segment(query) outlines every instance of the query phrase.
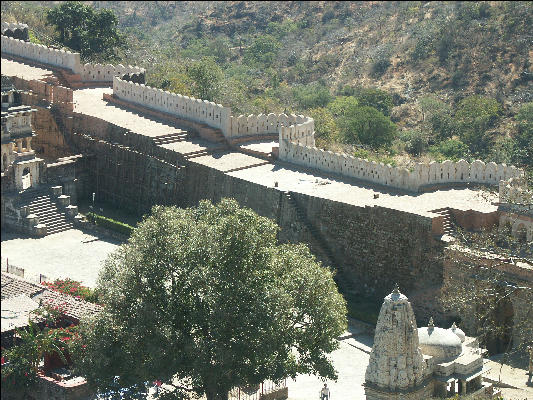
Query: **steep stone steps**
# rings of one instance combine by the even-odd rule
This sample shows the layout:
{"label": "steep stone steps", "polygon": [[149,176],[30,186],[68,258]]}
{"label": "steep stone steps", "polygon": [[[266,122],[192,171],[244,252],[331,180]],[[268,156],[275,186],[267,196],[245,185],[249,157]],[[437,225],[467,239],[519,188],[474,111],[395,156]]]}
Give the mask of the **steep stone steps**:
{"label": "steep stone steps", "polygon": [[454,236],[455,230],[455,226],[453,220],[453,216],[450,209],[448,208],[442,208],[440,209],[432,210],[430,211],[434,213],[443,216],[443,230],[445,235]]}
{"label": "steep stone steps", "polygon": [[282,191],[283,195],[284,195],[295,210],[298,218],[306,227],[309,231],[311,233],[310,238],[314,248],[319,250],[325,257],[329,262],[330,266],[337,266],[336,260],[334,255],[329,246],[322,235],[319,231],[311,222],[307,217],[306,213],[302,209],[296,200],[292,195],[290,191]]}
{"label": "steep stone steps", "polygon": [[180,131],[173,133],[159,136],[152,138],[153,142],[157,145],[167,144],[179,142],[186,140],[188,137],[188,133],[180,130]]}
{"label": "steep stone steps", "polygon": [[45,223],[47,235],[56,233],[70,229],[74,227],[74,224],[68,220],[66,213],[58,209],[50,194],[47,194],[47,189],[39,189],[41,190],[27,191],[20,196],[20,206],[29,206],[29,213],[38,216],[40,225]]}
{"label": "steep stone steps", "polygon": [[219,152],[228,150],[228,146],[220,146],[222,147],[218,147],[210,149],[206,149],[195,151],[194,152],[186,153],[183,155],[185,159],[189,160],[190,159],[207,155],[210,155]]}

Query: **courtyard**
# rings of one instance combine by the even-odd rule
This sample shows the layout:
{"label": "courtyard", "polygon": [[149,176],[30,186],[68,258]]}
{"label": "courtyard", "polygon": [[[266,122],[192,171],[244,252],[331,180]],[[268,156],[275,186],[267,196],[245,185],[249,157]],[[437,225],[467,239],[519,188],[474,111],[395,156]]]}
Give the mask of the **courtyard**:
{"label": "courtyard", "polygon": [[95,288],[98,274],[106,257],[120,245],[120,241],[95,233],[88,234],[76,229],[72,229],[40,238],[33,238],[20,234],[2,231],[1,236],[1,257],[2,269],[6,270],[6,264],[24,269],[24,278],[39,281],[39,274],[45,275],[47,279],[68,278],[81,281],[83,285]]}

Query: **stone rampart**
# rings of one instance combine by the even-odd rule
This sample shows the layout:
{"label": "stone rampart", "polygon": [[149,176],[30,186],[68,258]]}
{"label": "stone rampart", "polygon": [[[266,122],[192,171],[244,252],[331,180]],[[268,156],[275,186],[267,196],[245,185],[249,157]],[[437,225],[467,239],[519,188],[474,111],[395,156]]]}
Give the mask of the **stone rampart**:
{"label": "stone rampart", "polygon": [[[281,114],[275,114],[271,113],[267,115],[263,114],[245,116],[243,115],[230,117],[230,125],[228,134],[226,137],[234,138],[246,136],[257,136],[271,134],[279,134],[281,128],[283,127],[298,126],[304,124],[308,127],[312,123],[314,127],[314,122],[311,118],[301,115],[289,114],[291,115]],[[310,132],[314,132],[314,128]]]}
{"label": "stone rampart", "polygon": [[24,30],[24,29],[28,29],[28,25],[26,24],[20,23],[14,22],[16,23],[10,23],[2,21],[1,24],[1,28],[2,34],[7,30],[11,30],[13,31],[17,29]]}
{"label": "stone rampart", "polygon": [[531,210],[533,207],[533,190],[529,189],[527,186],[524,178],[514,177],[513,178],[499,181],[499,202],[502,203],[511,204],[518,207],[522,206]]}
{"label": "stone rampart", "polygon": [[220,129],[226,137],[229,131],[230,117],[231,110],[219,104],[173,93],[141,84],[124,81],[118,77],[114,77],[113,82],[113,95],[118,98],[124,100],[176,116],[180,118],[187,119],[202,123],[214,128]]}
{"label": "stone rampart", "polygon": [[27,80],[14,76],[13,79],[14,85],[20,90],[24,91],[22,94],[22,103],[29,105],[37,105],[42,101],[47,103],[54,104],[62,110],[71,112],[73,109],[73,90],[69,88],[61,86],[55,86],[49,83],[38,80]]}
{"label": "stone rampart", "polygon": [[146,69],[134,66],[125,66],[121,64],[114,66],[110,64],[90,64],[88,63],[81,66],[80,73],[83,82],[112,82],[115,76],[119,76],[121,77],[126,74],[144,74]]}
{"label": "stone rampart", "polygon": [[145,69],[133,66],[125,66],[121,64],[114,66],[110,64],[86,64],[82,65],[80,61],[80,54],[78,53],[51,48],[43,45],[27,42],[2,35],[1,40],[2,53],[24,58],[38,62],[43,64],[47,64],[72,71],[72,73],[80,75],[83,82],[102,82],[111,83],[116,75],[133,74],[145,74]]}
{"label": "stone rampart", "polygon": [[[513,166],[491,162],[486,164],[479,160],[469,163],[463,160],[456,162],[447,160],[441,163],[433,162],[426,164],[416,164],[413,171],[355,157],[344,154],[327,151],[291,140],[281,138],[279,151],[280,159],[299,165],[317,169],[331,173],[347,176],[370,182],[416,192],[433,185],[463,183],[477,183],[493,185],[498,185],[499,180],[523,176],[523,171]],[[305,137],[299,142],[310,139]]]}
{"label": "stone rampart", "polygon": [[80,73],[81,69],[80,58],[80,54],[62,50],[54,49],[43,45],[26,42],[22,40],[15,39],[2,35],[1,38],[1,49],[2,53],[10,54],[28,59],[37,61],[44,64],[48,64],[63,68],[72,70],[75,73]]}

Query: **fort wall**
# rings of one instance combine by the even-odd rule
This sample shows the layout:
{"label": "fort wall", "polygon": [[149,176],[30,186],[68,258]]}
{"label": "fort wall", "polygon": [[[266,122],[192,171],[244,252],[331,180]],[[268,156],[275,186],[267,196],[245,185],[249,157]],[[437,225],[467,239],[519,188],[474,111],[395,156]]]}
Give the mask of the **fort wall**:
{"label": "fort wall", "polygon": [[28,59],[37,61],[44,64],[48,64],[67,69],[69,69],[75,73],[81,73],[80,54],[62,50],[54,49],[43,45],[27,42],[2,35],[1,38],[1,43],[2,53],[10,54]]}
{"label": "fort wall", "polygon": [[124,100],[176,116],[180,118],[188,119],[205,124],[211,127],[221,130],[225,136],[229,133],[230,115],[230,109],[219,104],[173,93],[141,84],[129,82],[114,76],[113,83],[113,95],[119,99]]}
{"label": "fort wall", "polygon": [[464,160],[454,162],[447,160],[441,163],[433,162],[427,164],[417,163],[413,171],[355,157],[344,154],[327,151],[296,142],[292,140],[280,138],[279,156],[282,160],[299,165],[379,184],[415,192],[422,191],[427,187],[442,184],[467,183],[476,183],[494,185],[498,185],[501,180],[506,180],[513,177],[519,177],[523,175],[522,169],[492,162],[486,164],[479,160],[469,163]]}
{"label": "fort wall", "polygon": [[121,64],[114,66],[110,64],[81,64],[79,53],[56,49],[42,45],[23,41],[2,35],[1,42],[2,53],[16,56],[65,69],[70,70],[75,74],[80,74],[82,82],[102,82],[111,83],[114,76],[128,74],[145,74],[145,69],[133,66],[125,66]]}
{"label": "fort wall", "polygon": [[[271,114],[248,115],[248,116],[241,115],[237,117],[233,116],[230,117],[230,128],[227,137],[233,138],[247,136],[257,136],[271,134],[279,134],[280,129],[283,127],[300,126],[305,123],[307,129],[314,133],[314,122],[311,118],[301,115],[289,114],[291,115],[281,114]],[[296,139],[296,134],[294,138]]]}
{"label": "fort wall", "polygon": [[[93,118],[74,113],[71,124],[76,151],[88,155],[89,164],[87,172],[90,176],[89,182],[98,199],[107,201],[119,207],[138,213],[147,213],[154,204],[176,205],[182,207],[196,206],[200,200],[207,199],[216,202],[225,197],[235,198],[241,205],[252,209],[261,215],[273,219],[281,228],[279,239],[283,242],[299,242],[308,243],[313,253],[322,261],[328,262],[309,227],[299,216],[300,209],[311,220],[324,237],[328,246],[335,255],[335,268],[339,271],[339,275],[354,292],[379,299],[398,282],[406,293],[414,294],[431,291],[433,296],[442,283],[442,266],[438,256],[443,245],[433,239],[432,218],[379,207],[361,207],[307,195],[291,192],[293,199],[297,202],[299,211],[282,191],[238,178],[190,160],[182,160],[177,164],[164,161],[153,149],[159,147],[136,139],[136,134],[102,121],[98,126]],[[436,313],[437,306],[425,298],[418,309],[422,318]],[[92,126],[91,134],[81,132]],[[382,277],[377,285],[376,280],[378,276]]]}

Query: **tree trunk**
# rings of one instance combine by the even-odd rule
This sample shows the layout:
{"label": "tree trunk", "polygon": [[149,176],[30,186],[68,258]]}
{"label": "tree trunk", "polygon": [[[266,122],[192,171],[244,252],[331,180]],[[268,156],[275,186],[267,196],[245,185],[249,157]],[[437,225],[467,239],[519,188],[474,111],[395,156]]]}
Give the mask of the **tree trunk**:
{"label": "tree trunk", "polygon": [[228,400],[228,391],[220,388],[207,388],[206,391],[206,396],[207,400]]}

